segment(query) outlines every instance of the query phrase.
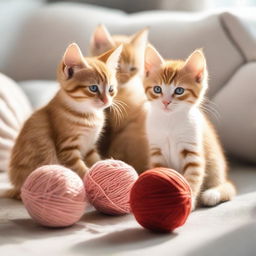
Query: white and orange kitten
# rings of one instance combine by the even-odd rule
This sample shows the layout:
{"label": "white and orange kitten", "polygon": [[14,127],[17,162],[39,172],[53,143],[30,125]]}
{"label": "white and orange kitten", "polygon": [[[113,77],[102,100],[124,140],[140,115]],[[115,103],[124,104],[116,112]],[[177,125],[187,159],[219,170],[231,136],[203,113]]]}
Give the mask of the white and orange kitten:
{"label": "white and orange kitten", "polygon": [[196,50],[190,55],[186,61],[174,61],[164,60],[154,47],[149,46],[146,52],[145,61],[146,72],[144,82],[144,86],[148,101],[148,114],[146,124],[147,133],[150,146],[150,164],[151,168],[160,166],[172,168],[184,175],[192,190],[192,198],[193,210],[198,202],[207,206],[213,206],[221,202],[229,200],[235,195],[235,188],[227,179],[227,163],[221,146],[215,131],[212,125],[200,108],[202,102],[208,85],[208,76],[205,58],[201,50]]}
{"label": "white and orange kitten", "polygon": [[57,164],[63,165],[71,169],[79,175],[83,177],[91,165],[100,159],[96,149],[96,143],[104,125],[104,109],[110,106],[117,90],[116,71],[122,47],[110,51],[98,57],[90,58],[84,58],[77,44],[69,45],[57,70],[57,77],[60,84],[60,89],[52,100],[44,107],[36,111],[25,123],[17,139],[14,147],[12,153],[9,172],[9,178],[14,188],[6,193],[7,197],[19,198],[21,187],[28,175],[34,170],[42,165]]}

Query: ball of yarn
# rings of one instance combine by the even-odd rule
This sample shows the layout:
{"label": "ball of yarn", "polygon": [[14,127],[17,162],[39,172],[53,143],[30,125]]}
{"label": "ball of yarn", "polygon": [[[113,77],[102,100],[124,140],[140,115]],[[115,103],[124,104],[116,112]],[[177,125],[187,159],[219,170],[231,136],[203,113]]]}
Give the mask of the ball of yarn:
{"label": "ball of yarn", "polygon": [[64,227],[69,226],[78,221],[83,214],[86,206],[85,192],[83,182],[78,175],[69,169],[58,165],[46,165],[37,169],[30,174],[23,185],[21,191],[21,198],[30,216],[37,222],[44,226],[53,227]]}
{"label": "ball of yarn", "polygon": [[184,224],[191,210],[191,190],[189,185],[181,175],[172,169],[160,168],[154,168],[156,169],[149,170],[141,174],[131,190],[131,208],[134,215],[139,224],[148,229],[159,232],[170,232],[176,228]]}
{"label": "ball of yarn", "polygon": [[104,160],[98,162],[92,166],[88,174],[85,176],[84,181],[87,199],[95,208],[101,212],[106,214],[113,215],[125,214],[130,212],[130,191],[134,183],[137,179],[138,175],[134,168],[127,164],[121,161],[117,160]]}

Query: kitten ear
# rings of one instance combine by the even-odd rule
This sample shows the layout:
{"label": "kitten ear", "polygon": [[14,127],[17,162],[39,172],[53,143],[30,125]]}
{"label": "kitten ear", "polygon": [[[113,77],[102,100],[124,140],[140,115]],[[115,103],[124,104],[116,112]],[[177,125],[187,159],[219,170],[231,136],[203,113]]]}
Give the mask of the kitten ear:
{"label": "kitten ear", "polygon": [[149,29],[147,28],[145,28],[139,31],[131,37],[130,42],[132,44],[136,47],[139,48],[145,48],[148,41],[148,31]]}
{"label": "kitten ear", "polygon": [[206,70],[206,61],[203,53],[202,50],[195,50],[187,59],[183,67],[183,70],[187,73],[191,74],[197,83],[200,83],[202,80]]}
{"label": "kitten ear", "polygon": [[71,67],[75,66],[79,66],[83,64],[84,58],[79,47],[76,43],[73,43],[69,45],[66,50],[63,57],[63,63],[67,66]]}
{"label": "kitten ear", "polygon": [[146,49],[145,56],[145,68],[146,76],[147,76],[151,73],[159,69],[164,62],[164,60],[157,50],[151,45],[148,45]]}
{"label": "kitten ear", "polygon": [[111,36],[106,27],[102,24],[98,25],[93,34],[91,40],[91,48],[94,49],[96,50],[94,51],[102,52],[106,51],[114,47],[115,45],[113,40]]}
{"label": "kitten ear", "polygon": [[105,62],[109,69],[113,72],[115,72],[118,66],[119,61],[120,57],[123,47],[122,43],[119,47],[115,48],[114,48],[110,50],[98,57],[98,59],[104,62]]}
{"label": "kitten ear", "polygon": [[76,43],[73,43],[69,45],[66,50],[63,57],[63,62],[65,66],[64,69],[64,73],[67,79],[71,78],[73,74],[75,69],[80,69],[86,67],[90,67],[89,65],[84,58],[81,51],[79,47]]}

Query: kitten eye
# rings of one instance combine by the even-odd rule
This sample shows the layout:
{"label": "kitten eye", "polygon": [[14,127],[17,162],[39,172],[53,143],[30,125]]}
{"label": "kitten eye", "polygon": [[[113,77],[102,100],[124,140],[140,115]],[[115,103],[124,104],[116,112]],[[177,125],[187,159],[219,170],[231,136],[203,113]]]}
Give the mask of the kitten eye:
{"label": "kitten eye", "polygon": [[185,90],[183,90],[185,89],[181,87],[177,87],[174,92],[175,94],[179,95],[183,94]]}
{"label": "kitten eye", "polygon": [[89,89],[90,91],[95,93],[99,91],[99,89],[97,85],[93,85],[89,86]]}
{"label": "kitten eye", "polygon": [[109,87],[109,91],[110,93],[114,91],[114,87],[112,85]]}
{"label": "kitten eye", "polygon": [[162,93],[162,88],[159,86],[154,86],[154,88],[153,89],[156,94],[158,94]]}
{"label": "kitten eye", "polygon": [[137,68],[135,67],[130,67],[130,71],[132,72],[137,71]]}

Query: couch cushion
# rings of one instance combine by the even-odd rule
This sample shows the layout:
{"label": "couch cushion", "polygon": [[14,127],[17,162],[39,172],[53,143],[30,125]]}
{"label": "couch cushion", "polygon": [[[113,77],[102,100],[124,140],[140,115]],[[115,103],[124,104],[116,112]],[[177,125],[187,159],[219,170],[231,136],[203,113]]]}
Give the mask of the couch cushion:
{"label": "couch cushion", "polygon": [[0,53],[0,68],[1,72],[6,73],[6,65],[10,57],[9,56],[16,44],[18,35],[22,30],[24,23],[31,13],[43,5],[44,0],[36,0],[38,1],[30,0],[7,0],[5,1],[0,1],[0,32],[1,36]]}
{"label": "couch cushion", "polygon": [[22,30],[17,41],[18,42],[12,50],[12,54],[7,64],[8,68],[5,72],[16,80],[24,80],[37,79],[52,80],[56,79],[56,68],[61,59],[68,44],[72,42],[76,42],[82,47],[84,55],[88,55],[88,51],[85,51],[85,47],[89,41],[89,36],[93,30],[100,22],[104,22],[107,26],[111,23],[118,21],[121,21],[122,12],[88,5],[65,3],[58,3],[49,5],[37,11],[30,17],[28,19]]}
{"label": "couch cushion", "polygon": [[243,66],[242,66],[217,95],[213,98],[213,102],[217,105],[217,110],[220,114],[220,120],[213,119],[218,129],[220,136],[225,147],[229,152],[236,156],[250,161],[256,163],[256,88],[255,84],[256,78],[256,61]]}
{"label": "couch cushion", "polygon": [[12,147],[13,147],[15,140],[23,123],[28,117],[31,113],[31,108],[30,104],[28,100],[22,91],[19,87],[14,81],[0,73],[0,171],[7,171]]}
{"label": "couch cushion", "polygon": [[255,16],[256,8],[247,9],[247,12],[242,12],[238,13],[235,15],[231,13],[222,13],[221,17],[223,24],[228,32],[235,45],[237,45],[243,54],[246,59],[247,62],[256,60],[256,20]]}
{"label": "couch cushion", "polygon": [[44,80],[46,81],[35,80],[31,80],[29,81],[23,81],[19,83],[20,86],[23,90],[29,99],[34,109],[37,109],[47,104],[51,98],[55,95],[59,88],[59,86],[58,82],[54,81],[50,81]]}
{"label": "couch cushion", "polygon": [[132,33],[146,26],[151,26],[150,39],[155,46],[160,50],[164,57],[171,58],[186,58],[194,49],[202,47],[205,51],[208,63],[210,76],[210,87],[209,94],[213,95],[244,61],[238,50],[230,40],[222,26],[218,15],[199,14],[167,12],[163,11],[154,11],[128,15],[119,11],[79,4],[57,3],[58,4],[49,5],[35,12],[33,16],[28,20],[17,40],[19,42],[13,50],[12,55],[8,64],[8,74],[12,77],[18,80],[37,79],[55,79],[55,73],[56,67],[68,43],[75,41],[83,48],[85,56],[88,52],[85,47],[88,45],[92,32],[99,23],[105,23],[112,33]]}

